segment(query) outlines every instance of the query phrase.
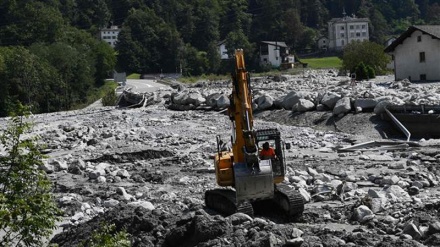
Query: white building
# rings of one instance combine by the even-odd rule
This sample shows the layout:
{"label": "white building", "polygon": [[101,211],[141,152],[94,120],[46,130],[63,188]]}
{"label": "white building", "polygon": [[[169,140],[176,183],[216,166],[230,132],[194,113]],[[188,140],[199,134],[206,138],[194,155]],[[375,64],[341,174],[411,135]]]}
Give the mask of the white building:
{"label": "white building", "polygon": [[394,68],[395,80],[401,80],[406,78],[412,81],[440,81],[440,65],[439,61],[440,55],[440,25],[422,25],[420,26],[411,26],[393,42],[389,46],[385,48],[385,52],[389,53],[392,57],[394,64]]}
{"label": "white building", "polygon": [[117,41],[120,30],[118,27],[119,26],[112,26],[109,28],[105,28],[100,30],[100,39],[106,42],[111,46],[114,48]]}
{"label": "white building", "polygon": [[261,42],[260,43],[260,64],[264,64],[268,65],[269,64],[273,67],[280,67],[281,63],[285,62],[283,59],[289,55],[289,51],[287,46],[285,42],[271,41],[263,41]]}
{"label": "white building", "polygon": [[344,18],[337,18],[331,19],[328,23],[328,36],[329,41],[328,48],[334,50],[341,50],[349,43],[353,41],[360,41],[369,40],[369,32],[368,28],[369,18],[359,18],[347,16],[342,17]]}
{"label": "white building", "polygon": [[329,41],[330,40],[326,37],[322,37],[318,39],[318,48],[322,50],[324,50],[328,49]]}
{"label": "white building", "polygon": [[220,41],[217,46],[218,46],[219,52],[221,59],[229,59],[228,50],[227,52],[226,45],[226,40],[222,40],[224,41]]}

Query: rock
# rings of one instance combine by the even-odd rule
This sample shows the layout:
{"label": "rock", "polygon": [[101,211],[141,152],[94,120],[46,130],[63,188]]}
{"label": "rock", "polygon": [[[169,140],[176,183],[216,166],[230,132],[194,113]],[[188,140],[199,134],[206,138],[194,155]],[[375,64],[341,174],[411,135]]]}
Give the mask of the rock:
{"label": "rock", "polygon": [[368,98],[356,98],[354,102],[354,106],[355,108],[359,107],[364,111],[373,111],[378,102],[377,101],[376,99]]}
{"label": "rock", "polygon": [[133,202],[130,202],[126,205],[137,207],[141,207],[151,211],[155,209],[155,207],[151,202],[145,201],[137,201]]}
{"label": "rock", "polygon": [[363,205],[362,205],[358,207],[354,210],[353,216],[353,220],[355,220],[361,223],[365,222],[366,221],[371,218],[368,216],[374,216],[374,214],[367,206]]}
{"label": "rock", "polygon": [[289,246],[294,247],[298,247],[302,246],[303,242],[304,244],[304,239],[300,237],[296,237],[298,238],[290,239],[287,240],[285,245],[282,245],[287,247]]}
{"label": "rock", "polygon": [[411,198],[409,194],[399,186],[397,185],[392,185],[385,189],[384,190],[388,198],[390,198],[394,200],[401,201],[410,200]]}
{"label": "rock", "polygon": [[85,217],[84,213],[83,212],[79,212],[77,213],[73,216],[71,217],[71,221],[75,222],[78,221],[79,221]]}
{"label": "rock", "polygon": [[339,94],[332,92],[327,92],[323,97],[321,101],[321,105],[322,104],[329,108],[329,109],[333,109],[338,101],[342,98],[341,97]]}
{"label": "rock", "polygon": [[298,104],[297,102],[294,106],[293,104],[292,111],[295,112],[304,112],[313,110],[315,107],[314,103],[306,99],[299,99]]}
{"label": "rock", "polygon": [[256,102],[258,106],[257,110],[266,110],[272,107],[274,103],[274,99],[269,95],[262,95],[256,99]]}
{"label": "rock", "polygon": [[291,110],[292,109],[294,105],[298,103],[300,99],[304,99],[306,97],[307,93],[294,91],[289,93],[283,98],[283,100],[281,104],[283,108],[287,110]]}
{"label": "rock", "polygon": [[298,192],[300,193],[303,198],[304,202],[308,203],[309,202],[311,201],[311,197],[310,193],[306,192],[308,191],[303,188],[298,188]]}
{"label": "rock", "polygon": [[240,225],[246,222],[251,222],[254,220],[249,215],[242,213],[236,213],[232,215],[231,215],[228,217],[227,218],[232,225]]}
{"label": "rock", "polygon": [[411,195],[416,195],[420,193],[420,188],[416,186],[410,186],[412,187],[408,188],[408,194]]}
{"label": "rock", "polygon": [[55,171],[59,171],[68,170],[69,167],[68,166],[67,162],[63,160],[62,161],[60,160],[53,160],[50,162],[50,166],[51,164],[55,169]]}
{"label": "rock", "polygon": [[111,198],[111,199],[104,201],[103,204],[104,207],[109,208],[116,207],[120,202],[116,200]]}
{"label": "rock", "polygon": [[440,221],[437,220],[429,224],[428,229],[428,233],[429,235],[436,234],[440,233]]}
{"label": "rock", "polygon": [[422,236],[417,227],[413,222],[410,222],[404,227],[403,232],[405,234],[406,234],[410,235],[413,239],[417,240],[421,238]]}
{"label": "rock", "polygon": [[350,98],[348,97],[344,97],[339,100],[338,100],[333,109],[333,115],[345,114],[351,111],[351,105]]}

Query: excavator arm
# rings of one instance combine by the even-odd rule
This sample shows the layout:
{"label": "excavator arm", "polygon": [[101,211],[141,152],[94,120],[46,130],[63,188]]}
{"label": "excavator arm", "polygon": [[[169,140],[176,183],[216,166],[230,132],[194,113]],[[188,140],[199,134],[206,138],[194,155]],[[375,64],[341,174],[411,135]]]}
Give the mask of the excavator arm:
{"label": "excavator arm", "polygon": [[233,86],[231,97],[231,103],[228,110],[230,118],[234,127],[235,133],[235,139],[232,144],[234,157],[234,162],[241,163],[246,163],[250,165],[258,166],[258,149],[256,143],[255,131],[253,129],[252,94],[251,96],[250,79],[249,74],[245,69],[243,50],[236,50],[235,55],[235,74],[232,76]]}

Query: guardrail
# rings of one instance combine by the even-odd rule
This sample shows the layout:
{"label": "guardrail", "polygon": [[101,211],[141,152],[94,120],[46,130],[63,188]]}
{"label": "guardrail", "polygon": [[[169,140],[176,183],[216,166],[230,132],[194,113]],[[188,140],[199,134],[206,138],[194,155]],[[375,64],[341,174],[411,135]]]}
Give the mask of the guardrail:
{"label": "guardrail", "polygon": [[409,143],[411,135],[411,134],[406,128],[392,113],[385,107],[385,110],[387,114],[392,120],[406,136]]}

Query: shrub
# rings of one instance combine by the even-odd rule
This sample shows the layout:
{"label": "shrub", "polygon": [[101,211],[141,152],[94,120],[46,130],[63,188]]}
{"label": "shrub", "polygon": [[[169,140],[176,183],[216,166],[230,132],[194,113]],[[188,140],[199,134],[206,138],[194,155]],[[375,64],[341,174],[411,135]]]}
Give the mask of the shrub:
{"label": "shrub", "polygon": [[116,232],[116,226],[113,224],[109,225],[104,222],[99,229],[95,230],[92,234],[91,239],[88,241],[83,242],[83,246],[94,247],[130,247],[131,245],[129,238],[128,240],[129,234],[124,230]]}
{"label": "shrub", "polygon": [[105,106],[115,106],[117,99],[117,98],[116,94],[114,90],[108,90],[105,94],[103,98],[102,99],[102,104]]}
{"label": "shrub", "polygon": [[39,168],[43,165],[42,159],[45,157],[39,152],[38,146],[35,143],[36,140],[31,138],[23,138],[24,134],[28,132],[32,125],[28,120],[28,110],[20,104],[18,104],[18,114],[12,117],[8,128],[1,133],[0,138],[0,144],[6,149],[6,155],[0,155],[0,231],[4,231],[5,235],[2,237],[1,246],[7,246],[11,245],[20,246],[42,246],[44,238],[50,236],[57,223],[59,211],[51,195],[51,183],[44,171]]}

